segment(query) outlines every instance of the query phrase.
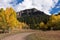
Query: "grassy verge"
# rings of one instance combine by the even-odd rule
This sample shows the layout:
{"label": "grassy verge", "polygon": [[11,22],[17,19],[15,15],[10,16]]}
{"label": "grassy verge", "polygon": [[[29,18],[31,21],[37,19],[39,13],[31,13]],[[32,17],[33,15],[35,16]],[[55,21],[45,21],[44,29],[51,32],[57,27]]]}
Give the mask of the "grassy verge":
{"label": "grassy verge", "polygon": [[60,31],[40,31],[38,32],[37,32],[27,36],[26,39],[27,40],[60,40]]}
{"label": "grassy verge", "polygon": [[8,36],[14,35],[20,33],[32,32],[34,32],[34,30],[29,30],[26,29],[18,31],[15,30],[8,33],[4,33],[0,34],[0,40],[3,38],[7,37]]}

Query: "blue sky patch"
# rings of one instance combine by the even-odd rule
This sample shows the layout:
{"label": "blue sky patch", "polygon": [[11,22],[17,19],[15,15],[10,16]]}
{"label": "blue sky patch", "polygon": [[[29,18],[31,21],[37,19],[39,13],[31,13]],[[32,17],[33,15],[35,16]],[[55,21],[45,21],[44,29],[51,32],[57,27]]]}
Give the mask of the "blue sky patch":
{"label": "blue sky patch", "polygon": [[57,13],[60,11],[60,0],[59,0],[57,4],[56,4],[54,8],[51,8],[53,9],[49,12],[52,14]]}
{"label": "blue sky patch", "polygon": [[25,0],[15,0],[9,3],[13,5],[13,6],[23,2]]}

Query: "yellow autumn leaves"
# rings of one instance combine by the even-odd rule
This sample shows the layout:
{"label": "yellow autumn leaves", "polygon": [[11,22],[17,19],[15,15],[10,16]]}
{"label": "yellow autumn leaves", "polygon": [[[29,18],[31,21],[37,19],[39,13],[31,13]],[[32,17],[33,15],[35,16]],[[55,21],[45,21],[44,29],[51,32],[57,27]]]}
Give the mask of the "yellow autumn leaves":
{"label": "yellow autumn leaves", "polygon": [[58,29],[56,30],[60,29],[60,15],[56,15],[55,14],[51,15],[47,23],[45,25],[44,22],[41,22],[40,24],[40,28],[51,29]]}
{"label": "yellow autumn leaves", "polygon": [[4,9],[2,7],[0,10],[0,29],[9,29],[7,30],[12,29],[10,30],[15,29],[23,29],[21,28],[27,24],[25,24],[23,23],[18,21],[16,16],[16,12],[11,8],[6,8],[6,10],[2,10]]}

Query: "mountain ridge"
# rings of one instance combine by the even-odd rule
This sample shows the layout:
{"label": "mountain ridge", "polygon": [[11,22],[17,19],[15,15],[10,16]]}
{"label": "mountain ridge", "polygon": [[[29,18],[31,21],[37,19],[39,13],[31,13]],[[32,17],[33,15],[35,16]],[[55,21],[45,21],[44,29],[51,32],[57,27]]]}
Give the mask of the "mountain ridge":
{"label": "mountain ridge", "polygon": [[22,10],[18,12],[17,13],[18,18],[19,17],[24,13],[29,13],[27,14],[37,12],[42,13],[46,15],[49,15],[35,8],[30,8],[32,9],[28,9]]}
{"label": "mountain ridge", "polygon": [[[32,9],[23,10],[23,11],[17,12],[17,17],[19,19],[19,21],[24,21],[24,22],[27,22],[27,25],[29,22],[30,21],[31,24],[31,21],[35,20],[38,23],[42,21],[44,22],[47,23],[48,20],[50,16],[50,15],[47,15],[45,13],[34,8]],[[33,19],[30,21],[30,19]],[[27,21],[29,19],[29,21]],[[22,20],[21,20],[22,19]],[[39,22],[38,21],[39,21]]]}

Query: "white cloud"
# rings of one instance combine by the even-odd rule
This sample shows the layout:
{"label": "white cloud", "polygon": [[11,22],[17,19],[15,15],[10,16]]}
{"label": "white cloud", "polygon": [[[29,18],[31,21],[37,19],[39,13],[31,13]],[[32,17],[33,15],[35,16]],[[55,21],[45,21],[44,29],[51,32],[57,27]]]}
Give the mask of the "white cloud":
{"label": "white cloud", "polygon": [[[0,8],[2,8],[6,9],[8,7],[12,7],[14,10],[14,6],[12,5],[16,5],[17,0],[16,2],[16,0],[0,0]],[[9,2],[14,2],[14,4],[9,4],[11,3]]]}
{"label": "white cloud", "polygon": [[4,9],[8,7],[12,7],[13,6],[8,3],[12,1],[13,0],[0,0],[0,8],[4,8]]}
{"label": "white cloud", "polygon": [[15,7],[17,10],[18,11],[23,10],[29,8],[35,8],[39,10],[46,12],[45,13],[50,15],[50,13],[49,13],[51,9],[55,6],[58,1],[59,0],[23,0],[25,1],[19,4]]}
{"label": "white cloud", "polygon": [[32,8],[32,0],[24,0],[23,2],[18,4],[18,5],[15,6],[17,12],[18,11],[26,9],[31,8]]}
{"label": "white cloud", "polygon": [[[30,8],[35,8],[39,10],[43,11],[47,14],[51,14],[49,13],[54,6],[55,6],[58,1],[59,0],[24,0],[21,4],[20,2],[17,6],[16,3],[17,0],[13,0],[14,3],[12,4],[8,4],[13,1],[11,0],[0,0],[0,8],[3,7],[4,8],[8,7],[12,7],[17,11],[18,11]],[[16,6],[13,6],[14,5]]]}

